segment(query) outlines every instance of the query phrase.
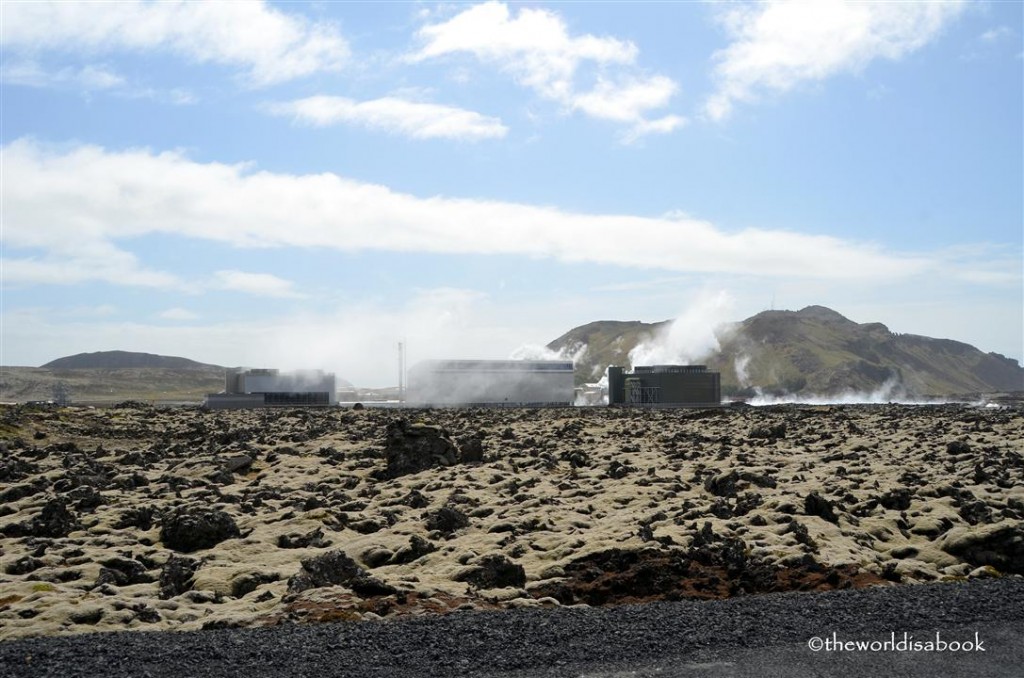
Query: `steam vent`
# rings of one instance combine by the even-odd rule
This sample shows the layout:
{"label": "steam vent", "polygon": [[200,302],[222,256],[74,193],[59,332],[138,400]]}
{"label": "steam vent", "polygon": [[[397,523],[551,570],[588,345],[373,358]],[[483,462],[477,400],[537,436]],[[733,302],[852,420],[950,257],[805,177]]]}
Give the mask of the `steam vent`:
{"label": "steam vent", "polygon": [[708,370],[704,365],[657,365],[635,367],[632,372],[626,372],[623,367],[609,366],[608,373],[609,405],[656,407],[718,407],[721,403],[720,373]]}
{"label": "steam vent", "polygon": [[224,393],[206,395],[204,406],[210,409],[234,409],[268,407],[320,406],[328,406],[336,404],[335,376],[318,370],[284,372],[274,369],[229,369],[226,373]]}
{"label": "steam vent", "polygon": [[409,370],[408,402],[422,405],[529,406],[568,406],[574,402],[574,374],[572,361],[556,360],[431,360],[418,363]]}

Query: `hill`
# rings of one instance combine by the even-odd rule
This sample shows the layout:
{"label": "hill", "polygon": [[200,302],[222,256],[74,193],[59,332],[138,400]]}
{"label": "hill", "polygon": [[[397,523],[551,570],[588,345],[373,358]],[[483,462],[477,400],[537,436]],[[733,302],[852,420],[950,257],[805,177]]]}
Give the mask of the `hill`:
{"label": "hill", "polygon": [[[104,404],[131,400],[179,403],[201,403],[205,395],[222,391],[225,385],[225,367],[197,362],[186,358],[125,351],[104,351],[78,354],[53,360],[38,368],[0,366],[0,402],[16,402],[57,400],[57,387],[70,394],[71,403]],[[337,388],[355,388],[344,379],[336,378]]]}
{"label": "hill", "polygon": [[0,370],[0,401],[17,402],[55,400],[55,388],[59,384],[66,388],[72,403],[102,404],[119,402],[127,400],[201,403],[205,394],[222,391],[224,387],[224,369],[216,366],[183,369],[161,368],[108,368],[57,369],[2,366]]}
{"label": "hill", "polygon": [[[645,323],[637,321],[597,321],[574,328],[548,344],[547,348],[567,356],[578,355],[576,362],[576,383],[595,382],[601,378],[608,365],[629,365],[629,352],[643,342],[652,340],[661,332],[667,328],[671,321],[665,321],[657,323]],[[580,352],[585,347],[586,351]]]}
{"label": "hill", "polygon": [[204,370],[212,368],[223,370],[223,367],[196,362],[185,358],[116,350],[77,354],[57,359],[44,364],[40,368],[55,370],[78,369],[106,369],[151,368],[182,370]]}
{"label": "hill", "polygon": [[[779,394],[820,395],[883,391],[896,395],[940,395],[1024,390],[1024,370],[1017,361],[957,341],[894,333],[881,323],[859,324],[823,306],[811,306],[798,311],[767,311],[716,330],[719,348],[696,360],[722,372],[723,393],[730,395],[752,395],[758,392]],[[630,365],[629,353],[640,344],[664,341],[672,323],[619,323],[599,322],[577,327],[548,345],[554,351],[576,352],[583,346],[589,347],[579,364],[578,379],[590,381],[610,364]]]}

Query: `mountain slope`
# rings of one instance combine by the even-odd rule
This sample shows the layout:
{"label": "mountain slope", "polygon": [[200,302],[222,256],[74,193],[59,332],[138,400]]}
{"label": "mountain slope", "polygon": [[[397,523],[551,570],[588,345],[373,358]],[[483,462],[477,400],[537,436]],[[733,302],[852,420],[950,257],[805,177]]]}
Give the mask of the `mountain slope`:
{"label": "mountain slope", "polygon": [[[701,360],[722,373],[723,394],[752,394],[758,392],[830,395],[840,393],[885,391],[892,394],[935,395],[1024,390],[1024,369],[1015,361],[993,353],[985,353],[963,342],[890,332],[882,323],[857,323],[826,307],[813,306],[797,311],[767,311],[718,330],[720,348]],[[581,368],[585,375],[602,370],[609,364],[629,365],[628,353],[641,342],[662,341],[670,323],[645,324],[641,323],[593,323],[571,330],[548,346],[553,350],[563,350],[576,344],[575,351],[592,337],[595,349],[587,351]]]}

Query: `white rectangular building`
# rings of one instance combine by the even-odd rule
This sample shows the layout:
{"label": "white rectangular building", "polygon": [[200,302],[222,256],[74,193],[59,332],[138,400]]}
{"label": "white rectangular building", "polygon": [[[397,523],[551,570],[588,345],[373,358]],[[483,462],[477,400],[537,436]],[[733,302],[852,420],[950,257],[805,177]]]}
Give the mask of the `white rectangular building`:
{"label": "white rectangular building", "polygon": [[430,360],[418,363],[409,370],[407,402],[417,405],[538,406],[571,406],[574,398],[574,374],[572,361],[558,360]]}

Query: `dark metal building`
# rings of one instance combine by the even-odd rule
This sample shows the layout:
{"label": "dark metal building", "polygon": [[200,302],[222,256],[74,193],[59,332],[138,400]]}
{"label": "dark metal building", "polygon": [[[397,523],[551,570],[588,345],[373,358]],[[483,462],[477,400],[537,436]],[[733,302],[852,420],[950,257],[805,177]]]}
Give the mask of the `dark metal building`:
{"label": "dark metal building", "polygon": [[608,391],[609,405],[660,407],[716,407],[721,405],[720,373],[708,370],[704,365],[658,365],[635,367],[632,372],[626,372],[623,367],[612,366],[608,367]]}

